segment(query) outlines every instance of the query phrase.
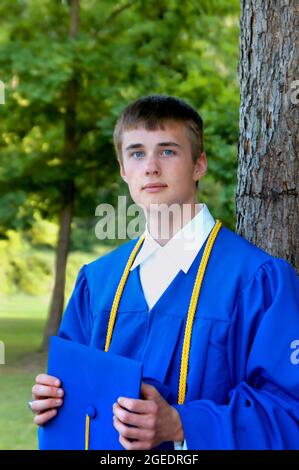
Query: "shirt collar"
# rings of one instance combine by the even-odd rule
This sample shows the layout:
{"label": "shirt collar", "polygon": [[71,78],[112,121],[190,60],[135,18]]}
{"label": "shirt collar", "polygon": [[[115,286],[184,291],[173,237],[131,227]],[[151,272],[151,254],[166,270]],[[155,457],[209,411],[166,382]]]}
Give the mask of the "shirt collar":
{"label": "shirt collar", "polygon": [[155,253],[156,254],[163,253],[165,259],[175,259],[176,265],[186,273],[189,269],[197,254],[204,243],[215,223],[215,221],[205,204],[198,204],[199,211],[194,218],[193,218],[168,241],[166,245],[162,246],[154,240],[146,226],[144,233],[145,239],[141,248],[141,249],[137,255],[130,270],[132,270],[142,263]]}

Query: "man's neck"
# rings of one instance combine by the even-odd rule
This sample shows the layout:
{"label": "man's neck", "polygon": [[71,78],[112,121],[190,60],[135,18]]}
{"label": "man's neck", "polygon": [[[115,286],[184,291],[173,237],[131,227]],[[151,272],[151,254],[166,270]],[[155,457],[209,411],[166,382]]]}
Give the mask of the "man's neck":
{"label": "man's neck", "polygon": [[186,203],[182,205],[176,205],[175,210],[164,208],[164,210],[156,210],[148,211],[146,217],[147,230],[155,241],[162,246],[166,245],[170,239],[195,217],[201,210],[200,206],[195,202],[190,203]]}

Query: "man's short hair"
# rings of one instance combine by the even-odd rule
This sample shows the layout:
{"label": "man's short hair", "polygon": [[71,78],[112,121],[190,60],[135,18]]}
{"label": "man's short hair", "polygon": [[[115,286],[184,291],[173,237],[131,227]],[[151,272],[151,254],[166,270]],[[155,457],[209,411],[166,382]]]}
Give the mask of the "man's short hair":
{"label": "man's short hair", "polygon": [[148,95],[140,98],[127,106],[121,114],[116,124],[113,137],[115,149],[119,162],[122,163],[122,136],[125,131],[137,128],[139,126],[143,126],[148,130],[155,130],[159,128],[163,129],[166,122],[174,121],[185,125],[190,139],[192,156],[194,163],[204,150],[203,137],[203,122],[201,117],[197,111],[183,100],[172,96],[160,95]]}

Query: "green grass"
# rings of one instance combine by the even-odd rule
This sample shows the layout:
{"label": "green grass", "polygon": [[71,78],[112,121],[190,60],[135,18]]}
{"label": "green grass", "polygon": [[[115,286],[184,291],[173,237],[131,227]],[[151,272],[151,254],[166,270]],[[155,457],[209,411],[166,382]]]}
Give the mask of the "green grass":
{"label": "green grass", "polygon": [[[46,354],[36,353],[40,343],[45,322],[45,318],[40,317],[32,318],[33,317],[24,318],[24,313],[22,309],[22,315],[13,317],[5,317],[1,313],[0,320],[0,336],[5,345],[5,364],[0,366],[0,391],[1,395],[0,408],[0,450],[4,449],[8,450],[15,449],[37,449],[37,429],[33,422],[33,416],[27,406],[27,402],[31,397],[31,390],[36,374],[45,370],[46,360]],[[36,300],[32,298],[32,309],[36,308]],[[30,304],[29,298],[26,305]]]}
{"label": "green grass", "polygon": [[13,317],[18,319],[23,318],[35,318],[43,318],[46,316],[50,299],[49,295],[41,296],[31,296],[24,294],[17,294],[19,295],[8,296],[0,295],[0,317]]}
{"label": "green grass", "polygon": [[[8,450],[37,449],[37,428],[33,423],[33,415],[27,407],[26,404],[31,395],[31,390],[36,372],[23,372],[11,370],[8,372],[1,373],[0,380],[1,399],[0,406],[0,450]],[[2,364],[1,368],[5,367]]]}

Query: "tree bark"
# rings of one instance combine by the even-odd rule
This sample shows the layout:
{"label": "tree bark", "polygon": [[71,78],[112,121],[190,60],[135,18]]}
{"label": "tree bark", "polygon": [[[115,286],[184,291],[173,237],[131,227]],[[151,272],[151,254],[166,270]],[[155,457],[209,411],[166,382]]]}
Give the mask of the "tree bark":
{"label": "tree bark", "polygon": [[298,150],[298,101],[294,88],[298,82],[298,28],[299,24],[297,0],[241,0],[241,23],[239,71],[241,100],[240,111],[240,128],[238,178],[236,197],[237,220],[236,231],[250,241],[273,255],[287,260],[299,271],[299,246],[298,177],[299,173]]}
{"label": "tree bark", "polygon": [[[55,275],[54,286],[46,325],[41,350],[46,352],[48,348],[50,336],[56,334],[61,321],[64,305],[64,297],[66,273],[67,259],[69,250],[71,229],[75,192],[75,187],[74,180],[70,178],[65,183],[62,193],[62,203],[61,208],[58,240],[56,252]],[[76,108],[78,89],[78,77],[74,76],[69,83],[66,92],[66,113],[64,127],[64,159],[65,167],[68,168],[71,164],[77,148],[76,129]],[[71,0],[70,23],[69,38],[75,38],[78,32],[79,26],[79,0]]]}

